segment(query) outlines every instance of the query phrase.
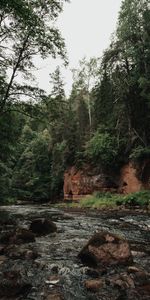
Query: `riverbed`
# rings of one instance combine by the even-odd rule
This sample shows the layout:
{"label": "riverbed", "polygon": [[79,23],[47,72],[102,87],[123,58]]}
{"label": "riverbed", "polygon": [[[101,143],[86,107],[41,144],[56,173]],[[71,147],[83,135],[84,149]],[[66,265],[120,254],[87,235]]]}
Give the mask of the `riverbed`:
{"label": "riverbed", "polygon": [[[94,233],[105,230],[123,237],[129,241],[133,256],[134,266],[135,267],[146,272],[147,278],[150,273],[150,220],[148,212],[135,210],[135,211],[126,210],[106,211],[65,211],[45,205],[16,205],[12,206],[0,206],[0,213],[1,220],[8,220],[1,223],[1,234],[7,233],[16,227],[28,228],[32,220],[39,217],[51,219],[57,226],[57,232],[44,236],[36,237],[36,242],[31,242],[25,245],[19,245],[19,247],[25,248],[38,254],[33,259],[16,257],[2,254],[5,260],[1,259],[0,270],[1,281],[5,273],[12,271],[20,274],[21,278],[27,283],[28,288],[20,293],[13,296],[2,294],[1,299],[32,300],[54,299],[75,300],[95,300],[99,299],[104,300],[117,300],[130,299],[145,300],[150,299],[148,288],[142,292],[138,289],[131,288],[127,291],[123,291],[122,286],[121,288],[115,287],[109,284],[97,292],[87,290],[84,284],[86,280],[99,276],[100,278],[113,276],[117,272],[121,273],[126,272],[127,268],[121,266],[106,268],[97,272],[82,264],[78,257],[80,251]],[[142,285],[146,287],[150,285],[148,280]]]}

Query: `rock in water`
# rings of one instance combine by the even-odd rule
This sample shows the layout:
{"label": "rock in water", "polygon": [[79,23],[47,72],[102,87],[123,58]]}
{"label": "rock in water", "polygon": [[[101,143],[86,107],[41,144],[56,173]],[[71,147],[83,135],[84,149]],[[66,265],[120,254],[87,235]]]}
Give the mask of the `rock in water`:
{"label": "rock in water", "polygon": [[22,228],[17,228],[16,230],[12,232],[8,232],[3,234],[0,239],[0,242],[3,244],[13,244],[28,243],[33,242],[35,241],[35,237],[33,233],[29,230]]}
{"label": "rock in water", "polygon": [[80,252],[78,256],[85,265],[96,267],[104,265],[105,266],[121,264],[127,264],[131,262],[132,262],[132,255],[130,249],[129,243],[127,241],[120,237],[111,233],[102,231],[96,234],[91,238],[87,244]]}
{"label": "rock in water", "polygon": [[104,284],[104,280],[100,279],[93,279],[95,280],[91,279],[93,280],[86,280],[85,282],[85,286],[88,290],[95,291],[99,290],[99,289],[104,287],[105,283]]}
{"label": "rock in water", "polygon": [[52,294],[47,296],[46,300],[62,300],[63,299],[61,295],[57,293],[56,294]]}
{"label": "rock in water", "polygon": [[37,219],[33,220],[30,226],[30,230],[34,233],[40,235],[45,235],[51,233],[58,231],[57,230],[56,224],[50,220],[46,219],[38,218],[40,219]]}
{"label": "rock in water", "polygon": [[0,299],[4,297],[11,299],[14,299],[14,297],[18,297],[17,296],[26,294],[27,295],[31,288],[32,287],[30,283],[25,281],[20,273],[16,271],[9,271],[2,273],[1,271],[0,278]]}
{"label": "rock in water", "polygon": [[29,230],[22,228],[20,228],[16,230],[16,239],[17,241],[21,241],[22,243],[26,243],[35,242],[35,237],[33,233]]}

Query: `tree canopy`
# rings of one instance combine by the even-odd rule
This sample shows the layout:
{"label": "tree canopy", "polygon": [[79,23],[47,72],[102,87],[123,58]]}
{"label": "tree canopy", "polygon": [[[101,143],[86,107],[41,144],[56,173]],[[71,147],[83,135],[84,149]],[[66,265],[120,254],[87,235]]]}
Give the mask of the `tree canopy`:
{"label": "tree canopy", "polygon": [[[34,66],[33,58],[37,55],[43,59],[49,56],[61,56],[65,63],[67,62],[65,44],[58,29],[55,25],[55,21],[62,10],[64,1],[54,0],[41,1],[37,0],[30,1],[22,0],[6,1],[1,0],[0,7],[0,63],[1,67],[0,76],[0,138],[1,142],[0,161],[0,184],[2,201],[14,199],[25,199],[37,201],[55,201],[58,197],[62,197],[64,172],[69,166],[74,165],[81,167],[85,162],[95,167],[109,170],[115,165],[118,169],[125,163],[131,159],[141,161],[150,157],[150,30],[150,13],[148,0],[123,0],[118,19],[117,29],[109,46],[105,51],[101,59],[97,58],[83,59],[79,62],[79,68],[73,71],[73,83],[70,97],[65,96],[64,83],[59,65],[50,76],[52,87],[51,93],[47,95],[41,90],[35,86],[32,80]],[[18,81],[20,75],[22,80]]]}
{"label": "tree canopy", "polygon": [[[63,8],[63,1],[58,0],[50,1],[52,0],[40,1],[14,0],[16,1],[1,1],[0,6],[0,13],[1,17],[0,22],[0,53],[1,75],[0,106],[1,112],[7,109],[7,106],[17,101],[22,97],[32,99],[30,98],[36,99],[41,96],[42,91],[34,86],[32,81],[34,65],[33,58],[37,55],[44,59],[50,55],[55,58],[57,55],[61,56],[66,61],[66,55],[65,44],[59,30],[55,25],[55,21]],[[19,75],[22,79],[20,84],[17,79]]]}

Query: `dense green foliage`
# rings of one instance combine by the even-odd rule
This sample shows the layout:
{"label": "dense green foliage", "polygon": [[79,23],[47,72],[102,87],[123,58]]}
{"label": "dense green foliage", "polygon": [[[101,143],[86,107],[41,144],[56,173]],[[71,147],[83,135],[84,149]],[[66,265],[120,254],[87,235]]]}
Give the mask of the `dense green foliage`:
{"label": "dense green foliage", "polygon": [[107,132],[103,133],[98,133],[100,132],[96,131],[92,138],[87,142],[86,146],[86,150],[85,152],[87,157],[96,164],[97,162],[101,162],[101,165],[105,167],[111,166],[117,159],[118,153],[116,145],[116,141],[115,138],[108,133]]}
{"label": "dense green foliage", "polygon": [[[54,27],[54,22],[63,8],[63,1],[35,1],[19,0],[12,1],[0,1],[0,62],[1,66],[0,77],[0,176],[1,202],[12,198],[39,201],[54,200],[62,195],[63,179],[64,170],[69,166],[75,164],[79,166],[86,162],[91,163],[97,167],[108,169],[114,166],[119,166],[130,159],[141,162],[150,157],[150,35],[150,12],[148,0],[123,0],[118,21],[117,29],[109,47],[105,50],[102,59],[91,58],[88,62],[85,58],[80,61],[78,70],[73,70],[73,83],[71,93],[67,100],[64,90],[64,86],[59,66],[51,75],[52,91],[48,96],[34,85],[32,69],[34,69],[33,59],[37,54],[43,59],[49,56],[61,56],[66,63],[66,54],[64,42],[58,29]],[[21,84],[17,80],[18,73],[24,78]]]}

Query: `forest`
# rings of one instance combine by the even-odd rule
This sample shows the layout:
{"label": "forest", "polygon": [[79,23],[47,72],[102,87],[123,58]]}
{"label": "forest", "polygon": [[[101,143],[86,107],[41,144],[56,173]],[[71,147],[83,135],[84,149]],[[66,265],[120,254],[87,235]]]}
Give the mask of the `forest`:
{"label": "forest", "polygon": [[17,200],[50,201],[54,202],[58,199],[63,199],[63,181],[64,171],[70,166],[75,165],[80,168],[84,163],[90,163],[94,166],[99,166],[105,170],[113,167],[118,168],[131,159],[140,161],[150,158],[150,11],[149,0],[123,0],[119,14],[116,30],[111,39],[109,47],[105,49],[102,57],[88,59],[84,58],[79,62],[79,68],[73,70],[73,82],[70,96],[65,95],[64,81],[59,65],[50,76],[49,80],[52,85],[51,93],[47,96],[46,92],[34,85],[34,59],[36,55],[44,60],[48,57],[61,57],[67,67],[68,62],[67,51],[64,40],[58,28],[53,25],[63,8],[64,1],[56,0],[30,0],[0,0],[0,7],[0,138],[0,179],[1,203],[11,203]]}

